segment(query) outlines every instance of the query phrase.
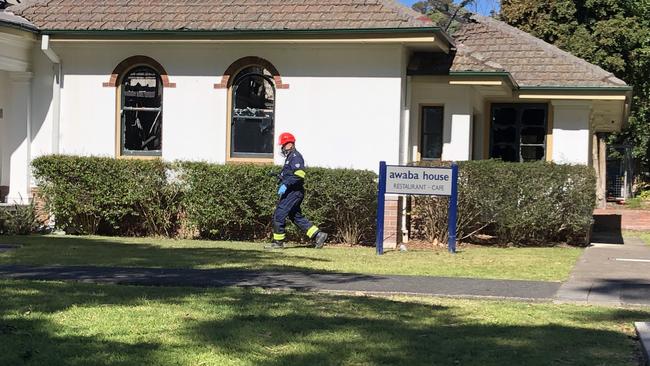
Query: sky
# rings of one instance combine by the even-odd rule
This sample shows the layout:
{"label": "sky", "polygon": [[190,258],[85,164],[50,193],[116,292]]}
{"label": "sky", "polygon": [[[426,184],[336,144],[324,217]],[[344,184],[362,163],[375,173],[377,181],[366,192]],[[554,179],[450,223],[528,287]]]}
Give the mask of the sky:
{"label": "sky", "polygon": [[[476,0],[475,3],[468,6],[468,10],[479,13],[485,15],[489,15],[490,11],[493,10],[499,11],[499,0]],[[400,0],[403,4],[410,6],[419,0]]]}

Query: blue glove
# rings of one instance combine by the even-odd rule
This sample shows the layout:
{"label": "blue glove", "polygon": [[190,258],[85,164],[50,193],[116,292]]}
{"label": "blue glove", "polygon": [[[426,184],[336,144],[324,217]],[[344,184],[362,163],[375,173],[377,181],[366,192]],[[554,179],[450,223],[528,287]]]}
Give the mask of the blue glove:
{"label": "blue glove", "polygon": [[279,196],[282,196],[287,190],[287,186],[285,184],[281,184],[279,188],[277,193],[278,193]]}

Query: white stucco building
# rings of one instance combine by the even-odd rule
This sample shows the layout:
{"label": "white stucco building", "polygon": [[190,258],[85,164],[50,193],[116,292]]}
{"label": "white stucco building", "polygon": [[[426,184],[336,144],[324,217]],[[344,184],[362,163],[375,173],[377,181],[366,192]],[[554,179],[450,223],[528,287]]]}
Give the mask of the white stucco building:
{"label": "white stucco building", "polygon": [[614,75],[496,20],[475,16],[451,36],[418,14],[389,0],[297,1],[238,2],[213,0],[169,6],[133,0],[127,4],[66,0],[37,0],[10,7],[0,14],[0,201],[11,202],[29,199],[32,187],[30,160],[44,154],[70,154],[176,160],[202,160],[220,163],[281,162],[274,141],[281,132],[293,132],[309,165],[376,170],[381,159],[396,165],[427,159],[458,160],[498,158],[513,161],[544,160],[604,167],[604,142],[601,133],[619,130],[625,122],[632,90]]}

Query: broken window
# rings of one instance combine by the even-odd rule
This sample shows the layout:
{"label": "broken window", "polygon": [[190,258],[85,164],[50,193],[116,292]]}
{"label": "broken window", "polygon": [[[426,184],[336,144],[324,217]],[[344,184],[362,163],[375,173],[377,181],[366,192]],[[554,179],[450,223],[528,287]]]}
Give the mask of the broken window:
{"label": "broken window", "polygon": [[133,69],[124,76],[121,87],[121,151],[123,155],[133,155],[160,156],[162,151],[162,96],[163,90],[161,77],[155,70],[146,66],[141,66]]}
{"label": "broken window", "polygon": [[424,160],[441,158],[443,142],[443,107],[434,107],[427,106],[422,107],[421,120],[422,118],[421,136],[421,156]]}
{"label": "broken window", "polygon": [[545,156],[547,125],[547,104],[493,104],[491,118],[491,150],[490,157],[512,162],[523,162],[543,160]]}
{"label": "broken window", "polygon": [[262,67],[252,66],[242,70],[236,77],[232,87],[231,152],[231,157],[273,158],[273,145],[275,110],[275,90],[274,83],[271,73]]}

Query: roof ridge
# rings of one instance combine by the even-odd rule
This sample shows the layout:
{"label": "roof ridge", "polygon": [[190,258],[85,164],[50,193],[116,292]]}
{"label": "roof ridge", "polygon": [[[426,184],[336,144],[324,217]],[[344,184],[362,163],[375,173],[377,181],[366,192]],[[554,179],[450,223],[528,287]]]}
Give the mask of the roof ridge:
{"label": "roof ridge", "polygon": [[[389,29],[432,28],[432,22],[426,17],[394,0],[275,0],[266,2],[262,0],[148,0],[125,0],[114,2],[103,2],[96,0],[27,0],[13,9],[16,13],[25,17],[42,29],[51,30],[81,31],[96,30],[169,30],[184,29],[188,30],[207,29],[222,31],[235,29],[270,30],[286,29],[297,30]],[[159,8],[171,8],[162,19],[152,19],[149,14],[152,8]],[[126,19],[120,15],[128,7],[133,15]],[[217,7],[222,14],[212,11],[202,12],[202,7],[213,9]],[[67,14],[75,14],[69,18]]]}
{"label": "roof ridge", "polygon": [[593,64],[558,47],[504,22],[493,18],[475,14],[470,18],[478,22],[490,25],[497,28],[496,30],[506,33],[512,37],[526,37],[527,41],[532,42],[541,47],[543,51],[548,52],[557,56],[566,58],[575,66],[592,73],[603,81],[621,85],[627,85],[624,81],[618,78],[612,73],[603,69],[600,66]]}

